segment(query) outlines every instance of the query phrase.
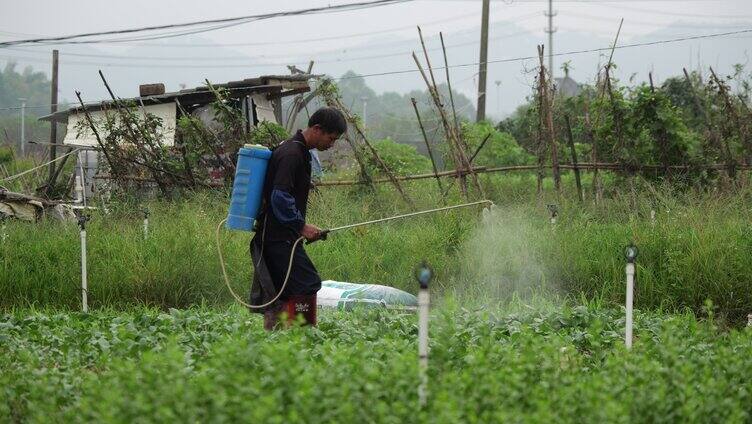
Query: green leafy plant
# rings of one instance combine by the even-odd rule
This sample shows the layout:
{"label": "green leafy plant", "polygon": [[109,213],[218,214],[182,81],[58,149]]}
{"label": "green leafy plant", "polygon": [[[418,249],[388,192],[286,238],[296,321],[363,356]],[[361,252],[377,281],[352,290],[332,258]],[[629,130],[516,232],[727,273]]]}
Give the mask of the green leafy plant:
{"label": "green leafy plant", "polygon": [[[431,165],[430,161],[426,156],[419,154],[414,146],[394,142],[390,139],[377,140],[372,143],[374,147],[389,170],[398,175],[407,175],[431,171]],[[383,174],[383,170],[372,156],[366,156],[369,168],[369,173],[376,175]]]}

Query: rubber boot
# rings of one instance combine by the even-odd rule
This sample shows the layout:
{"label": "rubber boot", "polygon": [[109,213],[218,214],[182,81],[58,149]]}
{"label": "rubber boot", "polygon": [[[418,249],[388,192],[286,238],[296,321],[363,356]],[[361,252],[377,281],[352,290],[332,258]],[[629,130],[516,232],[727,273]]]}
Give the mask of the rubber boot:
{"label": "rubber boot", "polygon": [[287,328],[297,321],[299,315],[302,317],[304,325],[317,326],[317,301],[316,294],[312,295],[292,295],[283,303],[279,307],[272,309],[268,309],[264,314],[264,327],[268,332],[279,328],[282,315],[286,315],[286,321],[284,327]]}

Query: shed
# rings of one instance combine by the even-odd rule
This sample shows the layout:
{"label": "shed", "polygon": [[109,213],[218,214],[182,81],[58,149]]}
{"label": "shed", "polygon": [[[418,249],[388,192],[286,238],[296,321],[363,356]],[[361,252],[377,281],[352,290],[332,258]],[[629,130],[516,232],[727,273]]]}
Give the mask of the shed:
{"label": "shed", "polygon": [[[226,89],[233,107],[241,108],[248,124],[247,130],[264,120],[282,124],[282,98],[311,91],[309,80],[318,76],[304,73],[291,75],[270,75],[211,85],[216,89]],[[158,92],[159,88],[164,88],[160,83],[141,87],[152,93],[157,88],[156,94],[124,99],[122,101],[139,105],[139,114],[149,113],[161,117],[163,124],[160,136],[163,145],[174,146],[176,122],[183,112],[192,113],[208,105],[215,100],[215,95],[207,85],[175,92]],[[81,147],[82,151],[78,153],[78,162],[76,166],[76,174],[84,184],[86,196],[90,196],[95,192],[94,177],[97,171],[98,162],[96,153],[97,143],[95,136],[87,125],[80,125],[87,120],[82,106],[77,106],[45,116],[38,119],[67,125],[67,131],[62,145]],[[99,132],[103,132],[104,115],[108,109],[115,109],[115,104],[111,99],[97,103],[90,103],[85,106]]]}

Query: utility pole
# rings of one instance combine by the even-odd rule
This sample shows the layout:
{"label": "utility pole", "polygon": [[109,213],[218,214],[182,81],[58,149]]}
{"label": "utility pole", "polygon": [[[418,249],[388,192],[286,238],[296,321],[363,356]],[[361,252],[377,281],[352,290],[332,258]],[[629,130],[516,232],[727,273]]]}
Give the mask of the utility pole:
{"label": "utility pole", "polygon": [[364,130],[367,126],[366,123],[366,119],[367,103],[368,97],[363,96],[361,99],[363,103],[363,115],[362,117]]}
{"label": "utility pole", "polygon": [[21,101],[21,117],[20,140],[20,144],[21,156],[24,157],[25,155],[25,114],[26,98],[20,98],[17,100]]}
{"label": "utility pole", "polygon": [[[52,68],[51,91],[51,104],[50,113],[53,114],[57,112],[58,92],[58,50],[54,49],[52,53]],[[56,153],[57,125],[53,118],[50,122],[50,160],[53,161],[56,159]],[[48,181],[52,182],[56,167],[55,162],[51,162],[49,169],[49,177]]]}
{"label": "utility pole", "polygon": [[490,0],[483,0],[482,7],[482,17],[481,32],[480,49],[479,72],[478,94],[477,105],[477,112],[476,121],[479,122],[485,119],[486,93],[487,65],[488,35],[489,16]]}
{"label": "utility pole", "polygon": [[497,89],[497,113],[499,114],[499,118],[501,116],[500,109],[500,87],[501,81],[499,80],[495,80],[495,82]]}
{"label": "utility pole", "polygon": [[555,82],[554,78],[553,53],[554,55],[553,44],[553,33],[557,31],[553,28],[553,17],[557,15],[553,10],[553,0],[548,0],[549,7],[548,8],[548,13],[543,14],[548,17],[548,27],[545,31],[548,35],[548,44],[546,47],[548,51],[548,60],[549,78],[552,84]]}

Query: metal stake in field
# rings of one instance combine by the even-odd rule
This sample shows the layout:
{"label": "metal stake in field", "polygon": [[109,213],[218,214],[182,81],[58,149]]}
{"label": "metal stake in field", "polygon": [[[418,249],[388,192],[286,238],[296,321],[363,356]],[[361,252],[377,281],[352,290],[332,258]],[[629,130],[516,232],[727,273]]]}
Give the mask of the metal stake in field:
{"label": "metal stake in field", "polygon": [[20,146],[21,156],[25,158],[25,146],[26,142],[25,137],[25,118],[26,98],[21,98],[17,99],[21,102],[21,110],[20,141]]}
{"label": "metal stake in field", "polygon": [[89,216],[82,212],[78,220],[80,230],[81,250],[81,267],[82,301],[82,308],[83,312],[88,312],[88,303],[87,296],[88,292],[87,271],[87,245],[86,223],[89,219]]}
{"label": "metal stake in field", "polygon": [[7,238],[7,229],[6,222],[7,218],[5,215],[1,215],[3,216],[0,216],[0,242],[4,245]]}
{"label": "metal stake in field", "polygon": [[635,263],[638,253],[638,248],[633,244],[629,244],[625,250],[625,259],[627,260],[626,269],[626,303],[625,334],[625,345],[627,349],[631,349],[632,345],[633,327],[633,299],[634,287]]}
{"label": "metal stake in field", "polygon": [[548,210],[550,215],[550,221],[551,225],[556,224],[558,215],[558,208],[556,204],[548,204],[547,207]]}
{"label": "metal stake in field", "polygon": [[429,309],[430,303],[428,285],[433,275],[433,271],[425,261],[416,269],[416,278],[420,286],[418,297],[419,319],[418,333],[419,339],[419,343],[418,347],[419,353],[419,368],[420,384],[418,389],[419,403],[422,409],[426,404],[428,380],[427,374],[428,362],[428,331]]}
{"label": "metal stake in field", "polygon": [[149,233],[149,218],[150,212],[148,208],[143,208],[142,211],[144,217],[143,224],[144,239],[148,239]]}

